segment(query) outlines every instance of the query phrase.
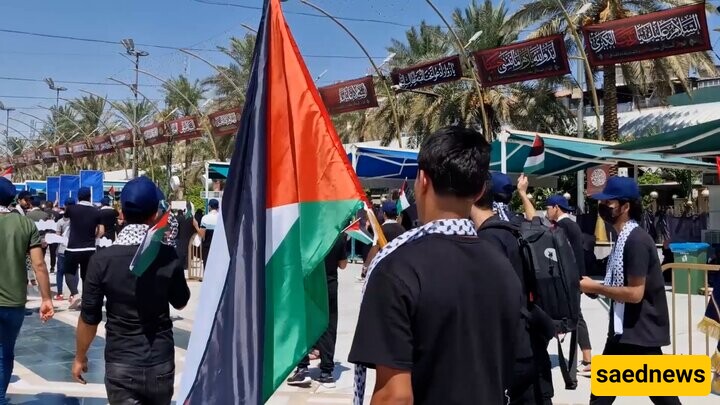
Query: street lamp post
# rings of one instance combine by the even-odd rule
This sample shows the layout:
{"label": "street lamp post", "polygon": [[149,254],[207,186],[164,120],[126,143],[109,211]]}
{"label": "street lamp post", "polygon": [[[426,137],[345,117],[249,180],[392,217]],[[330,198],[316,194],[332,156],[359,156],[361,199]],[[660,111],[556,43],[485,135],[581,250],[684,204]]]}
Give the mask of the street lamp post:
{"label": "street lamp post", "polygon": [[9,128],[10,112],[15,110],[15,108],[6,107],[1,101],[0,103],[0,110],[5,111],[6,113],[6,128],[5,135],[6,147],[8,148],[10,147],[9,136]]}
{"label": "street lamp post", "polygon": [[[135,49],[135,45],[133,39],[123,39],[121,42],[126,49],[127,54],[135,57],[134,65],[135,67],[135,82],[132,90],[134,95],[135,107],[133,111],[133,119],[136,120],[138,99],[139,63],[141,57],[149,56],[148,52]],[[133,133],[132,164],[133,179],[138,176],[137,143],[137,128],[134,128]]]}
{"label": "street lamp post", "polygon": [[48,85],[50,89],[56,91],[56,108],[60,107],[59,106],[60,92],[69,90],[65,87],[60,86],[56,86],[52,78],[45,78],[44,80]]}

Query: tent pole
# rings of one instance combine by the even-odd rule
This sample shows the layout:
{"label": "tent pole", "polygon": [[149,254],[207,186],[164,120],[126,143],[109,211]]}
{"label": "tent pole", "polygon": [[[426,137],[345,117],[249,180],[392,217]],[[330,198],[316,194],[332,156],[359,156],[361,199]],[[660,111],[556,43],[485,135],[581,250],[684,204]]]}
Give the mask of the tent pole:
{"label": "tent pole", "polygon": [[505,131],[501,131],[496,138],[500,141],[501,149],[501,173],[507,173],[507,142],[510,136],[509,132]]}

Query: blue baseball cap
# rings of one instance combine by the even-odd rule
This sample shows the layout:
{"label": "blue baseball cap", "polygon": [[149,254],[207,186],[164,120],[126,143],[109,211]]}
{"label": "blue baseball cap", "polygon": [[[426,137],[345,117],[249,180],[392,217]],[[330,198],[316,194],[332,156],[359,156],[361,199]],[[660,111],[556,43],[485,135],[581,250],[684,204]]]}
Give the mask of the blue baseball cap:
{"label": "blue baseball cap", "polygon": [[15,187],[10,180],[0,176],[0,205],[7,206],[11,204],[16,195],[16,191]]}
{"label": "blue baseball cap", "polygon": [[591,198],[597,200],[635,200],[640,198],[640,192],[638,184],[634,179],[627,177],[619,177],[616,176],[609,178],[603,191],[599,193],[592,195]]}
{"label": "blue baseball cap", "polygon": [[558,206],[560,208],[565,212],[571,211],[567,200],[564,196],[560,195],[554,195],[549,197],[546,201],[545,206],[550,207]]}
{"label": "blue baseball cap", "polygon": [[91,191],[89,187],[81,187],[78,191],[78,200],[83,201],[89,201],[91,197]]}
{"label": "blue baseball cap", "polygon": [[500,172],[492,172],[491,176],[492,186],[492,190],[493,194],[506,194],[510,195],[514,192],[516,188],[508,175]]}
{"label": "blue baseball cap", "polygon": [[145,215],[150,215],[157,212],[159,203],[157,187],[154,182],[145,176],[141,176],[130,181],[125,185],[121,193],[121,207],[123,212],[128,214]]}
{"label": "blue baseball cap", "polygon": [[214,210],[219,209],[219,203],[217,199],[210,199],[208,203],[209,208]]}
{"label": "blue baseball cap", "polygon": [[384,201],[382,205],[382,210],[385,214],[393,216],[397,216],[397,206],[396,202],[390,201]]}

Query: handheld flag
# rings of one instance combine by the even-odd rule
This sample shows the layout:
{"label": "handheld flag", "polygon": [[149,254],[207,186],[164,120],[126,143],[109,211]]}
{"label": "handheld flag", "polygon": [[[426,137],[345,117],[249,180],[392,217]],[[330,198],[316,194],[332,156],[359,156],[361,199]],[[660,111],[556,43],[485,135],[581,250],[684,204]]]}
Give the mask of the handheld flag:
{"label": "handheld flag", "polygon": [[164,236],[169,229],[169,212],[168,210],[154,226],[149,229],[131,262],[130,266],[130,270],[135,276],[140,277],[149,267],[153,262],[157,256]]}
{"label": "handheld flag", "polygon": [[14,172],[14,168],[15,167],[11,166],[7,168],[6,168],[0,176],[5,178],[10,181],[12,181],[12,179]]}
{"label": "handheld flag", "polygon": [[524,166],[524,173],[532,173],[542,169],[544,165],[545,156],[544,143],[542,139],[539,135],[536,135],[529,153]]}
{"label": "handheld flag", "polygon": [[720,177],[720,156],[716,157],[716,166],[719,179]]}
{"label": "handheld flag", "polygon": [[342,231],[345,233],[351,238],[360,242],[364,244],[373,244],[373,238],[362,230],[360,223],[360,219],[357,219],[346,228]]}
{"label": "handheld flag", "polygon": [[261,404],[267,400],[327,327],[329,312],[324,260],[347,221],[354,215],[365,196],[283,16],[279,0],[266,0],[257,36],[247,93],[218,220],[215,228],[200,296],[199,313],[208,314],[195,319],[189,344],[177,404]]}
{"label": "handheld flag", "polygon": [[193,205],[190,201],[186,201],[186,208],[185,217],[188,219],[192,219],[193,217],[193,211],[194,213]]}
{"label": "handheld flag", "polygon": [[406,209],[410,207],[410,204],[405,193],[405,190],[407,186],[407,180],[405,180],[402,185],[399,192],[399,197],[397,203],[397,213],[401,213]]}
{"label": "handheld flag", "polygon": [[108,191],[108,197],[113,200],[115,200],[115,190],[114,186],[111,186]]}

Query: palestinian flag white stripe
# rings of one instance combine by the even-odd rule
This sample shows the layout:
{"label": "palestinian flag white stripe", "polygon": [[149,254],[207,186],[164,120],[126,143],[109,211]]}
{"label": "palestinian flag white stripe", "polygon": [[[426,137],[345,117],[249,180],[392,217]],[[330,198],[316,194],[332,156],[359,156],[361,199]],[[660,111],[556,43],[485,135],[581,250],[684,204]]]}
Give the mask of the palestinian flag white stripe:
{"label": "palestinian flag white stripe", "polygon": [[545,156],[544,143],[542,139],[539,135],[536,135],[529,153],[524,166],[524,172],[530,173],[542,169],[544,165]]}

